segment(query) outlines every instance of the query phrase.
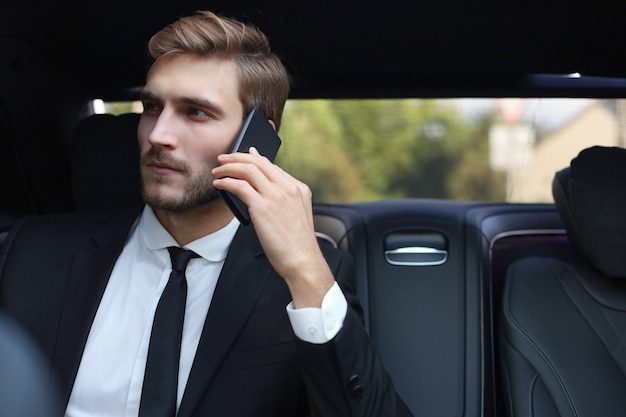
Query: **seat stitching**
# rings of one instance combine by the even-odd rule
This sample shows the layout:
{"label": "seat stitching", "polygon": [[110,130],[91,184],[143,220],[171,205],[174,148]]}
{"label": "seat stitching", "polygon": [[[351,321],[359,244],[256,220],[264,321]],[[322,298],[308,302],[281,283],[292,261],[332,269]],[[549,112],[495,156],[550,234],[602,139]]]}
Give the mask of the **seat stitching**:
{"label": "seat stitching", "polygon": [[[506,291],[505,302],[503,308],[505,316],[513,326],[530,344],[539,354],[544,360],[556,378],[569,405],[574,416],[577,417],[578,415],[574,406],[573,400],[571,398],[565,384],[556,368],[545,352],[540,348],[538,344],[533,341],[528,334],[514,318],[508,308],[510,295],[510,285],[507,285]],[[553,269],[553,264],[549,266]]]}
{"label": "seat stitching", "polygon": [[528,415],[529,417],[533,417],[533,410],[532,406],[533,402],[533,393],[539,377],[538,373],[536,373],[531,382],[529,385],[528,400]]}
{"label": "seat stitching", "polygon": [[[607,342],[603,336],[599,333],[599,329],[592,324],[591,317],[582,310],[576,302],[574,293],[573,292],[574,289],[569,287],[565,282],[564,279],[559,279],[559,283],[566,293],[574,306],[584,320],[586,321],[593,332],[598,338],[604,348],[616,364],[617,366],[621,368],[621,366],[618,360],[613,353],[613,351],[607,344]],[[614,331],[622,345],[626,345],[626,330],[622,335],[618,330],[611,319],[603,309],[599,309],[599,313],[608,325],[610,329]],[[589,292],[583,283],[582,283],[577,279],[574,281],[582,292],[600,304],[598,305],[605,305],[593,295]],[[577,277],[576,271],[572,267],[571,265],[566,265],[566,267],[571,276]],[[559,278],[565,277],[565,272],[559,274]]]}
{"label": "seat stitching", "polygon": [[[504,375],[504,378],[506,382],[505,387],[505,394],[508,398],[509,416],[514,417],[513,397],[512,393],[511,384],[511,380],[508,367],[507,367],[505,362],[502,367]],[[509,340],[504,339],[503,343],[507,343],[512,349],[516,349],[507,341]]]}

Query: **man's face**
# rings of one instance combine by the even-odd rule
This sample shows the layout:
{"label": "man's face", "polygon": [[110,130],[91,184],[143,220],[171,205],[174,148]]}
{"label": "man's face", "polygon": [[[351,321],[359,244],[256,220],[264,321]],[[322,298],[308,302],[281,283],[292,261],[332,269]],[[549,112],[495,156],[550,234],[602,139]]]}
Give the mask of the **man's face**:
{"label": "man's face", "polygon": [[159,59],[149,71],[145,87],[141,95],[144,109],[138,128],[138,136],[141,154],[140,166],[143,185],[144,200],[154,208],[177,212],[200,206],[217,197],[210,170],[217,165],[216,156],[228,152],[241,127],[243,119],[243,107],[239,99],[235,63],[213,58],[200,58],[189,54]]}

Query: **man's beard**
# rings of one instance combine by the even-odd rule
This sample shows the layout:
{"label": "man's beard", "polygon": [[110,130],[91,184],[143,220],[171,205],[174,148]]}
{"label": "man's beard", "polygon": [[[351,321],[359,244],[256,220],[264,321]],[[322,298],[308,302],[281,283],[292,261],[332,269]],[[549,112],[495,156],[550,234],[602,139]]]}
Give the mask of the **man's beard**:
{"label": "man's beard", "polygon": [[[155,159],[164,162],[178,170],[189,179],[184,186],[184,192],[182,197],[169,196],[156,192],[150,192],[145,180],[142,174],[142,195],[144,202],[153,208],[175,213],[181,213],[196,209],[218,198],[218,194],[212,184],[213,180],[211,173],[213,166],[208,166],[199,172],[192,172],[188,164],[184,161],[176,160],[160,150],[153,148],[142,157],[142,167],[145,160]],[[165,177],[155,176],[152,178],[158,182],[165,181]]]}

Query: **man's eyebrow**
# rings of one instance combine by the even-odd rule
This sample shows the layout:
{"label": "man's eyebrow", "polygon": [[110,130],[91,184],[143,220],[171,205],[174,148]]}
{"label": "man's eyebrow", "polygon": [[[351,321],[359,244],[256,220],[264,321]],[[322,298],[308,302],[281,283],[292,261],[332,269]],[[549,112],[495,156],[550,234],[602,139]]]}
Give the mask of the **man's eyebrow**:
{"label": "man's eyebrow", "polygon": [[202,98],[186,96],[178,96],[174,101],[181,103],[188,104],[206,109],[210,111],[215,115],[222,115],[224,112],[223,108],[214,102],[210,100]]}
{"label": "man's eyebrow", "polygon": [[[174,100],[177,103],[189,104],[192,105],[210,110],[214,115],[220,115],[224,113],[224,111],[222,107],[214,102],[214,101],[202,98],[189,96],[184,96],[176,96]],[[140,92],[139,97],[140,100],[158,101],[163,101],[156,94],[149,91],[145,91]]]}
{"label": "man's eyebrow", "polygon": [[140,92],[139,97],[140,100],[158,100],[158,97],[154,94],[148,91],[143,90],[143,91]]}

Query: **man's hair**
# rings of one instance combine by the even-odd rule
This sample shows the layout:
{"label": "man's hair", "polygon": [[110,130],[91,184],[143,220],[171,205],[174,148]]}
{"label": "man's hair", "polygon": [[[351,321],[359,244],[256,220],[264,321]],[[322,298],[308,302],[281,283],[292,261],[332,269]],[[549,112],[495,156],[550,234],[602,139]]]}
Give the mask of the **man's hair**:
{"label": "man's hair", "polygon": [[163,57],[187,54],[191,54],[203,57],[214,57],[234,62],[238,68],[239,98],[243,106],[245,115],[255,107],[259,108],[267,118],[273,120],[278,131],[284,106],[289,94],[289,79],[286,69],[278,57],[271,51],[268,39],[256,26],[206,11],[198,11],[193,15],[184,17],[162,29],[151,38],[148,44],[149,53],[155,61]]}

